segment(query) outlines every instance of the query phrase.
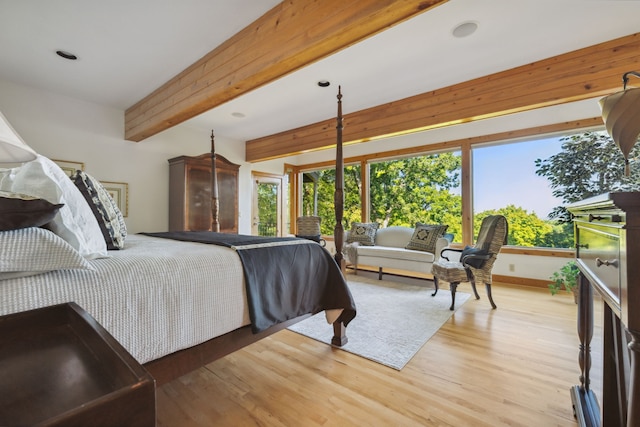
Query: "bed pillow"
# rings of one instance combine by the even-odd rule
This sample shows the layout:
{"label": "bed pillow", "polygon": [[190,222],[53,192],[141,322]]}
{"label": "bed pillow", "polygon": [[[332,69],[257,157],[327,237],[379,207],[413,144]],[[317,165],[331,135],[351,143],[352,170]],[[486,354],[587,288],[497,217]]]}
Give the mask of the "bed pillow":
{"label": "bed pillow", "polygon": [[448,225],[436,225],[417,223],[412,236],[408,244],[406,245],[406,249],[422,251],[433,253],[435,252],[437,240],[441,237],[443,237]]}
{"label": "bed pillow", "polygon": [[0,190],[0,231],[4,231],[30,227],[40,227],[50,222],[63,205],[61,204],[52,204],[46,200],[37,198],[22,194],[4,191]]}
{"label": "bed pillow", "polygon": [[38,155],[36,159],[21,166],[3,171],[0,181],[0,190],[26,194],[44,199],[53,204],[64,204],[47,227],[66,241],[82,255],[87,258],[107,257],[106,245],[97,221],[85,199],[73,183],[60,167],[48,158]]}
{"label": "bed pillow", "polygon": [[100,182],[84,171],[78,170],[72,175],[71,179],[84,197],[97,220],[106,243],[108,250],[115,250],[123,248],[127,232],[123,216],[117,205],[109,193]]}
{"label": "bed pillow", "polygon": [[353,222],[347,239],[347,243],[352,243],[357,242],[364,246],[371,246],[375,245],[375,237],[380,224],[376,223],[363,223]]}
{"label": "bed pillow", "polygon": [[0,280],[17,277],[21,277],[59,270],[96,270],[83,256],[64,240],[50,230],[37,227],[29,227],[20,229],[0,232]]}

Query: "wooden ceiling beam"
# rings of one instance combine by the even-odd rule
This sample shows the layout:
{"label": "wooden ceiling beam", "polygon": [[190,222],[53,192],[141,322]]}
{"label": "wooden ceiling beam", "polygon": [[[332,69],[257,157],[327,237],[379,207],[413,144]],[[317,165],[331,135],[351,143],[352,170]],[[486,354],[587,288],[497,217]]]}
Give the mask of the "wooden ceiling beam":
{"label": "wooden ceiling beam", "polygon": [[443,3],[449,0],[286,0],[277,6],[140,101],[125,111],[125,139],[138,142],[308,65]]}
{"label": "wooden ceiling beam", "polygon": [[[402,133],[408,133],[460,123],[467,122],[602,96],[622,88],[622,75],[627,71],[640,69],[640,33],[617,39],[469,81],[345,115],[343,135],[344,144],[350,144]],[[335,146],[335,118],[330,118],[320,122],[246,142],[245,161],[254,162],[288,156]],[[348,88],[342,87],[343,94],[348,100]]]}

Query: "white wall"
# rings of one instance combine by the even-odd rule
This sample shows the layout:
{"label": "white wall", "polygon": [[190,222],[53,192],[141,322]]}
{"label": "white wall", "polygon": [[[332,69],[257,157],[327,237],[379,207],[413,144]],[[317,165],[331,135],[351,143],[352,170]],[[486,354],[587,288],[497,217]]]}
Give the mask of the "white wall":
{"label": "white wall", "polygon": [[[210,133],[184,127],[175,127],[139,143],[124,140],[124,111],[98,105],[6,81],[0,79],[0,110],[26,142],[40,154],[54,159],[84,162],[86,172],[103,181],[127,182],[129,187],[129,214],[125,220],[130,233],[146,231],[164,231],[168,229],[168,159],[182,155],[197,155],[210,151]],[[232,162],[241,164],[239,184],[241,194],[251,194],[250,165],[244,161],[244,143],[216,137],[216,151]],[[239,201],[240,217],[239,232],[250,233],[250,198],[241,197]]]}

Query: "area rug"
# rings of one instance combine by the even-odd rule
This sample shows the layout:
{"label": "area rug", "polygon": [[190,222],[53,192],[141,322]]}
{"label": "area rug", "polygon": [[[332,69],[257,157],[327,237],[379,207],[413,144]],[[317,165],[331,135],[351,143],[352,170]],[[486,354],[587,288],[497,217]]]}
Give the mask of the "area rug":
{"label": "area rug", "polygon": [[[431,296],[433,289],[426,286],[409,285],[348,275],[348,284],[357,307],[357,316],[347,327],[348,342],[341,349],[382,364],[400,371],[420,349],[439,329],[453,315],[454,311],[450,311],[451,297],[450,291],[440,289],[435,297]],[[288,328],[293,331],[330,345],[332,331],[331,325],[327,324],[324,311]],[[459,309],[468,299],[471,294],[456,292],[455,310]]]}

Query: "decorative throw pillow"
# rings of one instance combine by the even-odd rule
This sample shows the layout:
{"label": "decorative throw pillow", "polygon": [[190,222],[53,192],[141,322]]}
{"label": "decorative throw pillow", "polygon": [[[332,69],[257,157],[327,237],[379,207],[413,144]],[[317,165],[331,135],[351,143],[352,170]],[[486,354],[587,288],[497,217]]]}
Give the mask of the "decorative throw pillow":
{"label": "decorative throw pillow", "polygon": [[100,227],[103,236],[107,245],[107,250],[115,250],[123,248],[127,232],[123,216],[117,205],[109,193],[99,181],[83,171],[77,170],[71,177],[71,179],[82,194],[89,205]]}
{"label": "decorative throw pillow", "polygon": [[44,273],[50,271],[67,269],[96,270],[93,266],[76,250],[63,239],[51,231],[37,227],[29,227],[20,229],[0,232],[0,280]]}
{"label": "decorative throw pillow", "polygon": [[356,242],[364,246],[373,246],[375,243],[375,239],[376,233],[379,227],[379,223],[361,223],[353,222],[351,228],[349,235],[347,239],[347,243],[351,243]]}
{"label": "decorative throw pillow", "polygon": [[48,223],[54,218],[58,211],[63,205],[61,204],[53,204],[45,200],[22,194],[5,191],[0,190],[0,231],[4,231],[30,227],[39,227]]}
{"label": "decorative throw pillow", "polygon": [[[463,261],[466,256],[473,255],[487,255],[488,253],[487,249],[473,247],[469,246],[465,246],[460,256],[460,260]],[[478,258],[471,258],[467,260],[466,259],[465,264],[478,269],[482,268],[486,260]]]}
{"label": "decorative throw pillow", "polygon": [[434,225],[417,223],[412,237],[406,247],[406,249],[423,251],[427,252],[434,253],[436,249],[436,245],[438,238],[442,237],[449,225]]}
{"label": "decorative throw pillow", "polygon": [[44,156],[38,155],[36,159],[18,167],[0,172],[0,189],[17,193],[21,193],[44,199],[53,204],[63,204],[47,227],[66,241],[86,258],[91,258],[107,257],[106,245],[99,226],[91,210],[83,196],[66,174],[57,164]]}

